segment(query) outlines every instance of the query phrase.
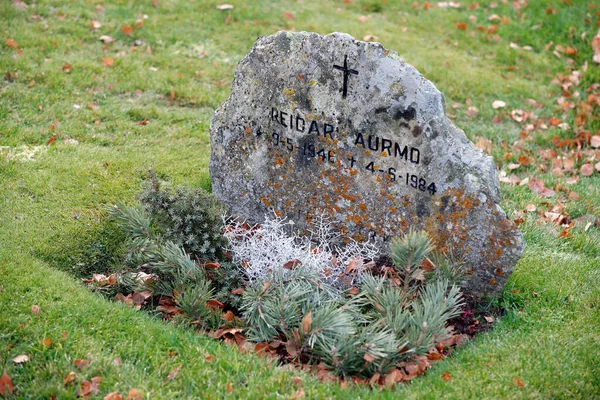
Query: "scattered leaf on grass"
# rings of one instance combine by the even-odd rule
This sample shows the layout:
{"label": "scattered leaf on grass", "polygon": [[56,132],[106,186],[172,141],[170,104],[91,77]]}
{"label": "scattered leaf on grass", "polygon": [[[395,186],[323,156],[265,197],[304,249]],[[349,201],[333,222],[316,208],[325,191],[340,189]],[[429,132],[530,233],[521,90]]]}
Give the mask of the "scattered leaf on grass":
{"label": "scattered leaf on grass", "polygon": [[32,313],[37,316],[38,315],[40,314],[40,307],[37,305],[32,305],[31,310]]}
{"label": "scattered leaf on grass", "polygon": [[206,306],[210,308],[215,310],[224,308],[224,304],[219,301],[215,299],[211,299],[206,302]]}
{"label": "scattered leaf on grass", "polygon": [[0,395],[5,396],[3,397],[8,397],[13,394],[13,385],[12,380],[5,370],[3,374],[0,378]]}
{"label": "scattered leaf on grass", "polygon": [[235,317],[232,311],[227,311],[222,317],[223,320],[228,321],[233,321]]}
{"label": "scattered leaf on grass", "polygon": [[221,10],[226,10],[233,9],[234,7],[233,5],[229,4],[221,4],[216,6],[216,9]]}
{"label": "scattered leaf on grass", "polygon": [[367,353],[365,353],[363,357],[363,359],[369,363],[371,363],[378,359],[377,358],[377,357],[371,354]]}
{"label": "scattered leaf on grass", "polygon": [[99,40],[106,44],[108,44],[113,42],[116,40],[112,37],[107,35],[103,35],[99,37]]}
{"label": "scattered leaf on grass", "polygon": [[283,17],[286,19],[290,20],[294,20],[294,14],[290,12],[287,12],[287,11],[283,13]]}
{"label": "scattered leaf on grass", "polygon": [[492,106],[494,109],[503,108],[507,105],[506,104],[504,101],[499,100],[495,100],[492,104]]}
{"label": "scattered leaf on grass", "polygon": [[66,73],[70,73],[72,69],[72,65],[67,63],[68,64],[64,64],[62,68],[62,71]]}
{"label": "scattered leaf on grass", "polygon": [[47,337],[40,341],[40,343],[44,348],[48,348],[52,346],[53,342],[53,340],[51,338]]}
{"label": "scattered leaf on grass", "polygon": [[178,375],[182,367],[182,365],[179,365],[170,372],[167,377],[167,381],[170,381],[176,378]]}
{"label": "scattered leaf on grass", "polygon": [[121,31],[124,35],[128,35],[128,36],[132,35],[134,31],[132,27],[128,25],[124,25],[126,26],[121,27]]}
{"label": "scattered leaf on grass", "polygon": [[214,355],[211,355],[209,354],[205,356],[205,360],[208,362],[212,362],[214,359]]}
{"label": "scattered leaf on grass", "polygon": [[78,398],[79,397],[85,397],[90,395],[92,391],[92,384],[87,380],[83,380],[85,381],[81,382],[80,387],[77,393]]}
{"label": "scattered leaf on grass", "polygon": [[72,371],[64,378],[63,382],[65,386],[66,386],[75,381],[77,376],[75,372],[73,371]]}
{"label": "scattered leaf on grass", "polygon": [[108,393],[104,398],[104,400],[122,400],[123,398],[121,394],[117,391],[113,391],[115,392]]}
{"label": "scattered leaf on grass", "polygon": [[591,164],[587,163],[581,166],[581,175],[586,176],[591,176],[594,172],[594,168]]}
{"label": "scattered leaf on grass", "polygon": [[519,387],[524,387],[524,382],[521,380],[515,377],[513,377],[513,381],[516,386]]}
{"label": "scattered leaf on grass", "polygon": [[529,180],[528,186],[535,194],[546,197],[551,197],[555,195],[554,191],[550,189],[545,187],[544,183],[541,180],[534,177],[531,177],[530,182]]}
{"label": "scattered leaf on grass", "polygon": [[378,37],[374,35],[366,35],[363,37],[363,41],[374,41],[378,40]]}
{"label": "scattered leaf on grass", "polygon": [[102,26],[101,22],[94,20],[92,20],[90,24],[90,29],[92,30],[96,30],[102,27]]}
{"label": "scattered leaf on grass", "polygon": [[593,61],[596,63],[600,64],[600,28],[597,34],[594,38],[593,38],[591,43],[594,54],[593,55]]}
{"label": "scattered leaf on grass", "polygon": [[145,126],[146,125],[150,122],[149,121],[148,119],[143,119],[143,120],[136,122],[139,126],[140,125]]}
{"label": "scattered leaf on grass", "polygon": [[26,355],[19,355],[15,357],[12,360],[14,363],[19,364],[30,361],[29,360],[29,357]]}
{"label": "scattered leaf on grass", "polygon": [[130,400],[143,400],[143,395],[141,390],[134,388],[129,391],[127,399]]}
{"label": "scattered leaf on grass", "polygon": [[526,210],[529,212],[535,212],[537,208],[536,207],[534,204],[529,204],[526,206]]}
{"label": "scattered leaf on grass", "polygon": [[5,40],[5,45],[10,48],[15,49],[18,47],[18,42],[11,38],[9,38]]}
{"label": "scattered leaf on grass", "polygon": [[593,135],[590,139],[590,143],[592,147],[596,148],[600,147],[600,135]]}
{"label": "scattered leaf on grass", "polygon": [[90,360],[81,359],[78,359],[74,360],[74,365],[81,370],[88,366],[91,362]]}
{"label": "scattered leaf on grass", "polygon": [[441,374],[442,379],[446,382],[449,382],[451,379],[451,374],[449,372],[445,372]]}
{"label": "scattered leaf on grass", "polygon": [[232,289],[231,294],[238,295],[242,295],[244,290],[243,288],[238,288],[233,290]]}
{"label": "scattered leaf on grass", "polygon": [[102,59],[102,63],[104,67],[112,67],[114,64],[114,59],[110,57],[107,57]]}
{"label": "scattered leaf on grass", "polygon": [[594,167],[596,170],[596,171],[600,172],[600,162],[599,162],[597,163],[596,163]]}

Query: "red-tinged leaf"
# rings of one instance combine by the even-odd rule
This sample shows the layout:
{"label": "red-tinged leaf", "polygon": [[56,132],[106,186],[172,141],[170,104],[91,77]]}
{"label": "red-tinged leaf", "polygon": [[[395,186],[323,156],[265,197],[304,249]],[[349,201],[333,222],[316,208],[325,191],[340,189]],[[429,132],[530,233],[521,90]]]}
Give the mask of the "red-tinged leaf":
{"label": "red-tinged leaf", "polygon": [[565,50],[565,54],[570,56],[578,54],[577,53],[577,49],[573,48],[569,46],[567,46]]}
{"label": "red-tinged leaf", "polygon": [[261,355],[265,354],[269,347],[269,343],[267,342],[263,342],[259,343],[254,346],[254,352],[259,355]]}
{"label": "red-tinged leaf", "polygon": [[351,287],[348,293],[350,294],[348,295],[354,296],[360,293],[359,289],[355,287]]}
{"label": "red-tinged leaf", "polygon": [[551,197],[555,195],[555,193],[553,190],[546,188],[542,180],[532,177],[531,178],[528,184],[529,187],[535,194],[546,197]]}
{"label": "red-tinged leaf", "polygon": [[211,299],[206,302],[206,306],[214,310],[221,309],[225,308],[224,307],[224,304],[219,301],[215,299]]}
{"label": "red-tinged leaf", "polygon": [[63,331],[61,334],[61,338],[64,340],[66,339],[68,334],[67,331]]}
{"label": "red-tinged leaf", "polygon": [[141,390],[134,388],[129,391],[127,399],[130,400],[143,400],[143,394]]}
{"label": "red-tinged leaf", "polygon": [[581,170],[581,175],[586,176],[586,177],[591,176],[594,172],[594,167],[589,163],[585,163],[587,164],[582,165]]}
{"label": "red-tinged leaf", "polygon": [[307,334],[311,331],[312,327],[312,311],[309,311],[303,318],[301,322],[301,327],[303,334]]}
{"label": "red-tinged leaf", "polygon": [[1,395],[8,398],[9,396],[13,394],[13,385],[12,380],[5,370],[4,371],[2,377],[0,377],[0,395]]}
{"label": "red-tinged leaf", "polygon": [[290,12],[284,12],[283,15],[284,18],[288,20],[294,20],[294,14]]}
{"label": "red-tinged leaf", "polygon": [[232,393],[233,391],[233,383],[228,383],[227,390],[228,393]]}
{"label": "red-tinged leaf", "polygon": [[228,25],[231,23],[232,15],[230,14],[226,17],[225,22],[225,24]]}
{"label": "red-tinged leaf", "polygon": [[568,199],[572,201],[577,201],[581,198],[580,197],[576,192],[572,191],[571,191],[568,196]]}
{"label": "red-tinged leaf", "polygon": [[81,382],[80,387],[77,393],[78,398],[79,397],[86,397],[90,395],[92,391],[92,383],[87,380],[83,380],[85,381]]}
{"label": "red-tinged leaf", "polygon": [[19,46],[18,45],[17,41],[11,38],[7,38],[5,42],[5,45],[10,48],[15,49]]}
{"label": "red-tinged leaf", "polygon": [[516,386],[519,387],[524,387],[524,382],[521,380],[515,377],[513,377],[513,381]]}
{"label": "red-tinged leaf", "polygon": [[263,285],[263,289],[259,295],[263,295],[268,289],[271,283],[271,281],[266,281]]}
{"label": "red-tinged leaf", "polygon": [[567,238],[571,236],[569,229],[564,229],[559,235],[558,237],[561,238]]}
{"label": "red-tinged leaf", "polygon": [[369,385],[373,386],[377,384],[379,381],[381,377],[380,373],[376,372],[378,373],[373,374],[369,380]]}
{"label": "red-tinged leaf", "polygon": [[182,367],[182,365],[179,365],[170,372],[167,377],[167,381],[170,381],[176,378],[178,375]]}
{"label": "red-tinged leaf", "polygon": [[296,386],[302,386],[302,382],[303,382],[301,377],[297,376],[296,376],[294,377],[293,378],[293,384]]}
{"label": "red-tinged leaf", "polygon": [[71,72],[72,68],[72,65],[67,63],[63,65],[62,70],[63,72],[67,73]]}
{"label": "red-tinged leaf", "polygon": [[600,64],[600,29],[597,34],[592,40],[591,44],[593,52],[593,61],[598,64]]}
{"label": "red-tinged leaf", "polygon": [[302,264],[300,260],[294,259],[289,261],[283,265],[283,268],[286,269],[292,270],[296,268]]}
{"label": "red-tinged leaf", "polygon": [[40,341],[40,343],[44,348],[48,348],[52,346],[53,342],[53,340],[51,338],[47,337]]}
{"label": "red-tinged leaf", "polygon": [[91,389],[93,394],[98,394],[99,392],[99,386],[102,381],[102,377],[98,376],[96,376],[91,379],[91,383],[92,387]]}
{"label": "red-tinged leaf", "polygon": [[107,394],[103,399],[106,400],[122,400],[123,398],[119,391],[115,391]]}
{"label": "red-tinged leaf", "polygon": [[132,27],[128,25],[124,25],[126,26],[121,27],[121,32],[125,35],[132,35],[134,31]]}
{"label": "red-tinged leaf", "polygon": [[31,310],[32,313],[37,316],[38,315],[40,314],[40,307],[37,305],[32,305]]}
{"label": "red-tinged leaf", "polygon": [[148,119],[143,119],[143,120],[136,122],[139,126],[140,125],[145,126],[146,125],[150,122],[149,121]]}
{"label": "red-tinged leaf", "polygon": [[463,31],[467,29],[467,24],[465,23],[456,23],[456,28],[460,30],[464,30]]}
{"label": "red-tinged leaf", "polygon": [[104,67],[112,67],[114,64],[114,59],[110,57],[107,57],[102,59],[102,63]]}
{"label": "red-tinged leaf", "polygon": [[126,296],[121,293],[118,293],[114,298],[116,301],[121,302],[127,305],[132,306],[133,306],[133,303],[132,294],[129,294]]}
{"label": "red-tinged leaf", "polygon": [[242,295],[244,291],[244,289],[242,288],[238,288],[231,291],[231,294],[238,295]]}
{"label": "red-tinged leaf", "polygon": [[220,263],[218,262],[208,262],[210,263],[205,263],[204,266],[205,268],[214,269],[219,269],[220,267]]}
{"label": "red-tinged leaf", "polygon": [[363,355],[363,359],[368,363],[371,363],[375,361],[378,357],[368,353],[366,353]]}
{"label": "red-tinged leaf", "polygon": [[559,118],[554,116],[549,119],[549,123],[553,126],[557,126],[562,123],[562,120]]}
{"label": "red-tinged leaf", "polygon": [[235,317],[232,311],[227,311],[222,317],[223,320],[228,321],[233,321]]}
{"label": "red-tinged leaf", "polygon": [[451,379],[451,374],[448,372],[443,372],[441,376],[442,378],[446,383],[450,381]]}
{"label": "red-tinged leaf", "polygon": [[65,386],[67,386],[71,383],[75,381],[77,377],[77,374],[73,371],[72,371],[64,378],[63,382]]}
{"label": "red-tinged leaf", "polygon": [[13,358],[12,359],[13,362],[17,364],[19,364],[24,363],[29,361],[29,357],[27,355],[21,354],[23,355],[19,355]]}
{"label": "red-tinged leaf", "polygon": [[74,359],[74,364],[77,368],[81,370],[87,367],[91,362],[90,360],[80,359],[76,359],[75,361]]}
{"label": "red-tinged leaf", "polygon": [[530,162],[531,162],[530,158],[524,155],[520,155],[518,158],[518,160],[519,164],[525,167],[529,166]]}
{"label": "red-tinged leaf", "polygon": [[210,363],[211,362],[214,360],[214,356],[209,354],[205,356],[205,360]]}

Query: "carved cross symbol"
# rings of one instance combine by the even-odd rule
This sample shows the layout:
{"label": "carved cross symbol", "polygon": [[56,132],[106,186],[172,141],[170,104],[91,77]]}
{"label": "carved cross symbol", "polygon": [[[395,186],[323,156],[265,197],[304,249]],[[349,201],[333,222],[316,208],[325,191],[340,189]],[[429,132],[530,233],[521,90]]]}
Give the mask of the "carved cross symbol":
{"label": "carved cross symbol", "polygon": [[344,79],[342,91],[342,97],[346,99],[347,93],[347,88],[348,78],[350,74],[353,74],[358,75],[358,71],[357,71],[353,69],[349,69],[347,63],[347,56],[346,54],[344,60],[344,64],[343,66],[333,65],[334,68],[340,70],[344,72]]}

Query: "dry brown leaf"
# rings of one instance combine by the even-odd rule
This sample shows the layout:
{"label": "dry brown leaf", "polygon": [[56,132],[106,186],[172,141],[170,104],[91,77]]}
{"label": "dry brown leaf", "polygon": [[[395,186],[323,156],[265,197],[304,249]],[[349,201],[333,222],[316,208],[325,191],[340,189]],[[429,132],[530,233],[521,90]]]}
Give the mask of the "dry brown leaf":
{"label": "dry brown leaf", "polygon": [[592,147],[596,148],[600,147],[600,135],[593,135],[590,139],[590,143]]}
{"label": "dry brown leaf", "polygon": [[219,301],[215,299],[211,299],[206,302],[206,306],[214,310],[221,309],[225,308],[224,307],[224,304]]}
{"label": "dry brown leaf", "polygon": [[64,378],[63,382],[65,386],[66,386],[75,381],[77,377],[77,374],[73,371],[72,371]]}
{"label": "dry brown leaf", "polygon": [[286,19],[290,20],[294,20],[294,14],[290,12],[287,12],[287,11],[283,13],[283,17]]}
{"label": "dry brown leaf", "polygon": [[83,369],[88,366],[91,362],[90,360],[80,359],[76,359],[75,361],[74,359],[74,364],[79,370]]}
{"label": "dry brown leaf", "polygon": [[600,64],[600,29],[599,29],[597,34],[592,40],[591,44],[593,51],[593,61],[596,63]]}
{"label": "dry brown leaf", "polygon": [[516,386],[519,387],[524,387],[524,382],[521,380],[515,377],[513,377],[513,381]]}
{"label": "dry brown leaf", "polygon": [[143,400],[143,394],[141,390],[134,388],[129,391],[127,399],[130,400]]}
{"label": "dry brown leaf", "polygon": [[579,181],[579,177],[580,176],[576,175],[572,177],[571,177],[566,180],[566,183],[570,185],[575,184]]}
{"label": "dry brown leaf", "polygon": [[531,177],[530,182],[529,180],[528,186],[532,191],[538,195],[546,197],[550,197],[554,196],[555,192],[553,190],[546,188],[544,184],[541,180],[534,177]]}
{"label": "dry brown leaf", "polygon": [[363,37],[363,41],[374,41],[378,40],[378,37],[374,35],[366,35]]}
{"label": "dry brown leaf", "polygon": [[596,170],[596,171],[600,172],[600,162],[599,162],[597,163],[596,163],[594,167]]}
{"label": "dry brown leaf", "polygon": [[451,379],[451,374],[449,372],[445,372],[441,374],[442,379],[446,382],[449,382]]}
{"label": "dry brown leaf", "polygon": [[243,288],[238,288],[231,291],[231,294],[238,295],[242,295],[244,290]]}
{"label": "dry brown leaf", "polygon": [[304,334],[308,334],[311,330],[312,326],[312,311],[308,311],[310,312],[304,316],[301,322],[301,327],[302,331]]}
{"label": "dry brown leaf", "polygon": [[5,42],[5,45],[10,48],[15,49],[19,46],[18,45],[17,41],[11,38],[7,38]]}
{"label": "dry brown leaf", "polygon": [[182,365],[179,365],[170,372],[167,377],[167,381],[170,381],[176,378],[178,375],[182,367]]}
{"label": "dry brown leaf", "polygon": [[302,378],[298,376],[294,376],[296,377],[293,377],[293,384],[296,386],[302,386]]}
{"label": "dry brown leaf", "polygon": [[363,357],[363,359],[369,363],[371,363],[378,359],[377,358],[377,357],[371,354],[367,353],[365,353]]}
{"label": "dry brown leaf", "polygon": [[537,208],[536,207],[534,204],[529,204],[526,206],[526,210],[529,212],[535,212]]}
{"label": "dry brown leaf", "polygon": [[85,397],[90,395],[92,391],[92,385],[88,380],[84,380],[80,385],[80,389],[78,390],[77,395],[79,397]]}
{"label": "dry brown leaf", "polygon": [[205,360],[208,362],[212,362],[214,360],[214,356],[209,354],[205,356]]}
{"label": "dry brown leaf", "polygon": [[48,348],[52,346],[53,342],[53,340],[51,338],[47,337],[40,341],[40,343],[43,347]]}
{"label": "dry brown leaf", "polygon": [[37,305],[32,305],[31,310],[32,313],[37,316],[38,315],[40,314],[40,307]]}
{"label": "dry brown leaf", "polygon": [[67,63],[68,64],[64,64],[62,68],[62,71],[66,73],[70,73],[72,69],[72,65]]}
{"label": "dry brown leaf", "polygon": [[117,391],[115,391],[107,394],[104,398],[104,400],[122,400],[123,398],[121,394]]}
{"label": "dry brown leaf", "polygon": [[22,363],[30,361],[28,356],[23,354],[24,355],[19,355],[13,358],[12,361],[17,364],[21,364]]}
{"label": "dry brown leaf", "polygon": [[581,170],[581,175],[586,176],[586,177],[591,176],[594,172],[594,167],[589,163],[585,163],[587,164],[582,165]]}
{"label": "dry brown leaf", "polygon": [[5,370],[4,371],[2,377],[0,377],[0,395],[7,398],[11,395],[13,394],[13,385],[12,380]]}
{"label": "dry brown leaf", "polygon": [[296,259],[293,259],[284,264],[283,267],[285,269],[293,270],[294,269],[300,265],[302,264],[300,260]]}
{"label": "dry brown leaf", "polygon": [[92,30],[96,30],[102,27],[102,23],[98,21],[94,20],[92,20],[90,24],[90,29]]}
{"label": "dry brown leaf", "polygon": [[114,59],[110,57],[107,57],[102,59],[102,63],[104,67],[112,67],[114,64]]}
{"label": "dry brown leaf", "polygon": [[219,269],[220,267],[220,263],[218,262],[208,262],[210,263],[205,263],[204,266],[205,268],[214,269]]}
{"label": "dry brown leaf", "polygon": [[128,25],[124,25],[126,26],[121,27],[121,31],[124,35],[128,35],[128,36],[132,35],[134,31],[132,27]]}
{"label": "dry brown leaf", "polygon": [[467,29],[467,24],[465,23],[456,23],[456,28],[460,30],[464,30],[463,31]]}

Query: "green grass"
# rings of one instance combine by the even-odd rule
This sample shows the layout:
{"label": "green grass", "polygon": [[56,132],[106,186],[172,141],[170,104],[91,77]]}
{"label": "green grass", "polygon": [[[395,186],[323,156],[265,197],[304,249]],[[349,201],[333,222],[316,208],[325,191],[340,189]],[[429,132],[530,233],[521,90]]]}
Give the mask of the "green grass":
{"label": "green grass", "polygon": [[[70,370],[78,371],[78,381],[102,375],[99,398],[114,390],[142,389],[147,398],[290,398],[298,390],[291,378],[301,375],[306,398],[526,398],[600,398],[600,233],[598,228],[574,227],[569,238],[557,238],[561,230],[529,213],[521,226],[528,244],[525,253],[510,279],[502,301],[507,310],[492,332],[481,335],[432,368],[425,377],[383,392],[352,386],[343,390],[338,385],[320,383],[305,374],[275,367],[264,360],[109,301],[88,291],[72,274],[85,274],[90,266],[106,269],[119,254],[122,237],[108,221],[103,207],[120,199],[131,204],[148,167],[152,166],[177,184],[208,188],[209,125],[213,110],[228,96],[235,65],[251,47],[256,37],[285,29],[347,32],[358,38],[372,34],[415,66],[445,94],[449,113],[456,114],[456,123],[469,135],[490,138],[497,163],[505,166],[503,145],[516,141],[521,127],[509,120],[493,125],[492,101],[502,99],[509,109],[524,108],[524,99],[533,98],[546,106],[537,112],[544,119],[557,113],[555,105],[561,90],[550,82],[557,73],[566,72],[566,62],[543,50],[548,41],[578,48],[575,65],[590,62],[581,87],[600,81],[600,68],[591,62],[590,38],[596,34],[597,7],[588,8],[593,2],[532,1],[518,12],[509,2],[491,10],[483,0],[479,9],[413,9],[411,1],[281,1],[234,2],[234,11],[216,11],[217,0],[192,2],[160,0],[158,9],[149,2],[117,1],[103,3],[105,13],[96,13],[96,1],[40,1],[24,10],[7,1],[0,3],[0,72],[15,79],[0,81],[0,330],[0,368],[13,377],[17,398],[75,397],[76,387],[62,384]],[[511,215],[531,204],[562,202],[572,217],[600,214],[600,174],[570,186],[582,199],[569,202],[563,192],[551,200],[535,197],[527,187],[502,186],[503,208]],[[512,22],[499,26],[496,39],[474,29],[479,24],[488,27],[491,14],[508,17]],[[535,176],[552,186],[561,180],[531,167],[519,171],[520,177]],[[532,152],[555,136],[570,134],[552,128],[529,145]],[[119,28],[133,24],[145,13],[144,26],[127,37]],[[73,359],[93,359],[92,365],[79,372],[73,365]],[[480,111],[476,118],[465,116],[467,97]],[[10,360],[18,354],[28,354],[32,360],[19,366]],[[104,50],[99,35],[109,35],[117,39]],[[183,364],[179,377],[166,382],[169,371]],[[8,37],[17,41],[22,54],[3,44]],[[509,42],[533,47],[532,52],[510,49]],[[90,32],[90,20],[99,20],[103,26],[96,32]],[[101,65],[104,57],[115,59],[112,68]],[[46,349],[39,341],[52,337],[53,345]],[[39,317],[30,312],[34,303],[42,308]],[[467,32],[455,28],[458,22],[468,23]],[[45,145],[53,133],[59,137],[53,145]],[[547,5],[558,9],[556,15],[545,13]],[[144,43],[135,51],[130,50],[136,39]],[[293,12],[294,20],[283,18],[283,11]],[[447,384],[441,377],[444,371],[452,376]],[[61,71],[65,64],[73,65],[70,73]],[[523,380],[524,387],[517,387],[512,378]],[[33,160],[23,160],[24,154],[34,153]],[[77,144],[64,143],[65,138],[77,139]],[[452,110],[454,101],[464,105]],[[121,366],[111,363],[118,356]]]}

